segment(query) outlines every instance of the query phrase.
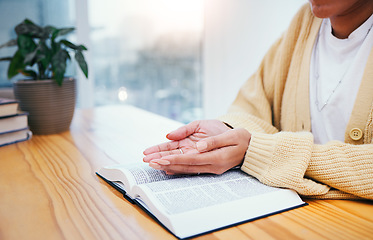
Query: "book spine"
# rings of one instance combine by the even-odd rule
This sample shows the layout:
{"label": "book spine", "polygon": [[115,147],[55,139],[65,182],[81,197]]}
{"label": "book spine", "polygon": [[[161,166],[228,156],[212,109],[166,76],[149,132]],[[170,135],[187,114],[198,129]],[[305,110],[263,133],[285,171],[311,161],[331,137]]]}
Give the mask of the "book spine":
{"label": "book spine", "polygon": [[28,140],[32,138],[32,132],[30,131],[28,131],[27,136],[24,138],[9,142],[1,144],[0,143],[0,147],[1,147],[13,144],[20,142],[22,142]]}

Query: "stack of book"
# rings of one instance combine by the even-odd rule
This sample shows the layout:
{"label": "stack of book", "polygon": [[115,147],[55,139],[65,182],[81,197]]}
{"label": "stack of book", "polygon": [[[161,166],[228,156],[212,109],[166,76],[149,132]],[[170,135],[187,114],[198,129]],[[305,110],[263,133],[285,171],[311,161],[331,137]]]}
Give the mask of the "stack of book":
{"label": "stack of book", "polygon": [[18,112],[18,101],[4,98],[0,98],[0,147],[14,143],[27,140],[31,138],[32,134],[28,127],[28,114],[24,112]]}

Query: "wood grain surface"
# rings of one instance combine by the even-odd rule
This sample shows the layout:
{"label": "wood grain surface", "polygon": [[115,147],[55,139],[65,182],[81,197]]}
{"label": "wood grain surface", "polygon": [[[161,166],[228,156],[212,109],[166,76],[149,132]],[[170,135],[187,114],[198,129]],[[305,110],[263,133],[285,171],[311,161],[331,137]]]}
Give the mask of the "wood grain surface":
{"label": "wood grain surface", "polygon": [[[116,191],[96,176],[95,172],[103,166],[134,161],[141,161],[143,148],[164,141],[165,134],[181,124],[129,106],[112,106],[76,111],[70,131],[54,135],[37,135],[28,141],[6,146],[0,148],[0,239],[132,239],[176,239],[174,237],[136,206],[129,203]],[[201,236],[195,239],[287,239],[373,239],[373,205],[371,201],[319,200],[303,199],[310,205]]]}

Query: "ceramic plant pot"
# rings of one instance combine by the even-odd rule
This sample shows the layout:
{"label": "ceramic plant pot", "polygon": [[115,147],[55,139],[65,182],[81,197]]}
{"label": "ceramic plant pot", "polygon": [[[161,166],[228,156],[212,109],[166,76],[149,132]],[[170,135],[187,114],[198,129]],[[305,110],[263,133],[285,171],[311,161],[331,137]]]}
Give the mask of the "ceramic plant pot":
{"label": "ceramic plant pot", "polygon": [[19,105],[21,110],[29,113],[28,122],[30,129],[34,134],[40,135],[60,133],[69,129],[74,114],[76,99],[76,86],[75,79],[71,78],[66,78],[61,86],[58,85],[55,80],[22,80],[14,83],[14,91],[15,97],[20,101]]}

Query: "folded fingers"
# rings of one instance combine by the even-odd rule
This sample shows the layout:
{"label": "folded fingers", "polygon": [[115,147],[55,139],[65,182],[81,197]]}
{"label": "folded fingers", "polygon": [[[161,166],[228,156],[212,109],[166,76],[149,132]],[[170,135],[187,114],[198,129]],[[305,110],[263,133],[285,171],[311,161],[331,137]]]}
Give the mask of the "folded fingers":
{"label": "folded fingers", "polygon": [[149,161],[149,166],[150,166],[156,169],[165,171],[169,174],[187,174],[210,173],[221,174],[226,170],[221,166],[220,161],[223,156],[222,152],[217,150],[212,152],[200,153],[195,149],[195,153],[191,154],[168,155],[163,157],[159,159],[154,159]]}
{"label": "folded fingers", "polygon": [[160,153],[175,150],[179,148],[179,142],[175,141],[169,141],[171,142],[166,142],[161,144],[150,147],[144,150],[143,154],[146,155],[154,154],[155,153]]}
{"label": "folded fingers", "polygon": [[149,162],[156,159],[159,160],[164,157],[171,155],[178,155],[183,154],[182,150],[180,149],[174,149],[176,150],[165,151],[152,153],[145,156],[143,159],[144,162]]}

